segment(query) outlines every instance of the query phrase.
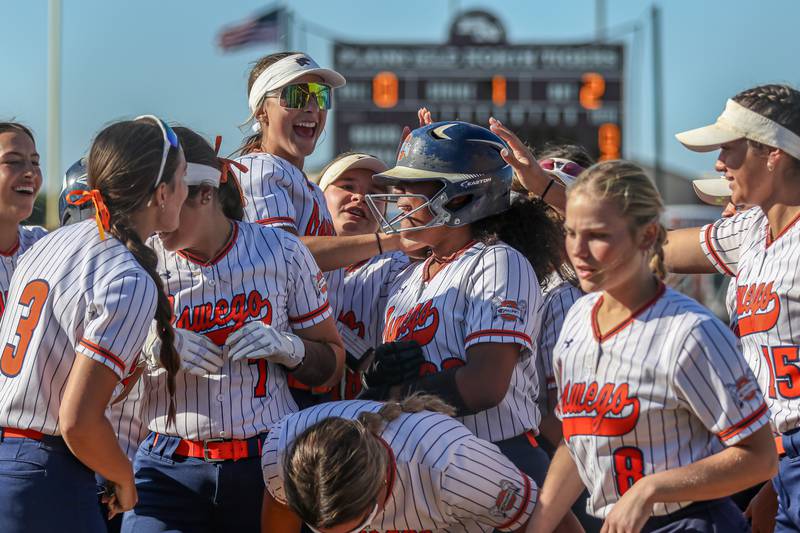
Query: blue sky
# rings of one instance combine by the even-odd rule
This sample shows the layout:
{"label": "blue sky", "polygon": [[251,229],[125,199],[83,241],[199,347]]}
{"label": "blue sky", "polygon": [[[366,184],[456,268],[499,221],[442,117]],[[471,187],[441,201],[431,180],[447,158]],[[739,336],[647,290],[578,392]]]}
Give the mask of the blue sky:
{"label": "blue sky", "polygon": [[[209,136],[224,135],[223,151],[235,150],[242,136],[236,126],[247,116],[246,80],[251,62],[277,49],[259,46],[224,55],[214,44],[220,26],[240,21],[270,3],[256,0],[139,0],[132,2],[101,0],[67,0],[63,1],[62,93],[62,170],[86,151],[95,132],[111,121],[150,112],[195,129]],[[694,154],[680,148],[672,134],[716,119],[728,97],[749,86],[769,82],[787,82],[800,87],[797,38],[800,3],[796,0],[653,0],[662,8],[663,26],[665,166],[692,174],[710,170],[714,156]],[[454,8],[488,8],[502,19],[510,42],[563,42],[588,40],[594,33],[595,0],[496,0],[492,1],[444,0],[405,0],[398,2],[371,0],[294,0],[285,3],[298,15],[354,42],[444,42]],[[46,159],[47,0],[3,1],[0,31],[0,119],[15,118],[33,127],[40,151]],[[647,162],[653,157],[653,134],[649,0],[606,0],[611,35],[628,44],[624,156]],[[294,48],[304,48],[323,65],[331,65],[331,41],[295,28]],[[317,169],[333,156],[329,132],[306,166]],[[612,31],[639,22],[640,33]]]}

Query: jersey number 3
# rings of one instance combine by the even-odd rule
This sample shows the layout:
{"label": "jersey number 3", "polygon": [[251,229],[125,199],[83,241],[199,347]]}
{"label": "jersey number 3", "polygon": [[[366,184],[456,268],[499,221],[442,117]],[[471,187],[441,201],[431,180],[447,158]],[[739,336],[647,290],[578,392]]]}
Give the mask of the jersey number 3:
{"label": "jersey number 3", "polygon": [[[5,376],[13,378],[19,374],[30,343],[31,337],[41,318],[41,312],[49,293],[49,285],[43,280],[33,280],[27,284],[23,290],[19,300],[19,305],[27,308],[27,314],[21,314],[16,330],[17,346],[7,343],[3,349],[0,359],[0,369]],[[7,308],[6,312],[12,311],[13,308]]]}
{"label": "jersey number 3", "polygon": [[643,453],[639,448],[633,447],[620,447],[614,451],[613,456],[614,470],[617,488],[618,492],[620,496],[627,492],[634,483],[643,477]]}

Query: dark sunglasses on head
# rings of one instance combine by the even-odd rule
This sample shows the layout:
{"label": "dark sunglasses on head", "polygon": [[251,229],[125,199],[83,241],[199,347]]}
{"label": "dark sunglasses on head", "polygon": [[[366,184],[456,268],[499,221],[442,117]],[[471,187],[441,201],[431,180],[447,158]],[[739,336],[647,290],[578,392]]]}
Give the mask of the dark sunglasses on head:
{"label": "dark sunglasses on head", "polygon": [[319,83],[304,83],[287,85],[281,89],[279,94],[270,95],[270,97],[278,97],[280,105],[285,108],[296,109],[304,109],[307,105],[311,96],[314,95],[319,109],[324,110],[332,109],[332,90],[330,86]]}

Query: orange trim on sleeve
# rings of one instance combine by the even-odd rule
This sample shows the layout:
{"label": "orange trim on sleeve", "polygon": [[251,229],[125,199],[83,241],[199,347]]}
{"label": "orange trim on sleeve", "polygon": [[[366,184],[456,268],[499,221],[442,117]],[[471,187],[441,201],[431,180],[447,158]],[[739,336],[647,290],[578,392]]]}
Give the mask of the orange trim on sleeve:
{"label": "orange trim on sleeve", "polygon": [[465,344],[478,337],[491,336],[509,336],[521,339],[528,343],[531,343],[531,338],[527,334],[511,330],[506,330],[493,329],[489,330],[483,330],[471,333],[465,339]]}
{"label": "orange trim on sleeve", "polygon": [[762,403],[758,409],[746,418],[734,425],[718,433],[718,437],[723,441],[727,441],[739,434],[759,419],[768,409],[766,403]]}
{"label": "orange trim on sleeve", "polygon": [[520,518],[524,513],[527,508],[531,495],[531,480],[525,473],[520,470],[520,473],[523,477],[525,483],[523,500],[521,505],[517,512],[506,522],[496,527],[496,529],[502,530],[510,526],[520,519]]}
{"label": "orange trim on sleeve", "polygon": [[706,229],[704,238],[708,249],[714,260],[717,264],[724,272],[727,276],[735,276],[735,274],[731,271],[720,257],[714,248],[711,242],[710,235],[711,231],[713,227],[713,224],[709,224]]}
{"label": "orange trim on sleeve", "polygon": [[122,360],[111,352],[102,347],[83,338],[81,338],[78,345],[80,345],[96,354],[109,360],[117,366],[121,371],[125,372],[125,365]]}
{"label": "orange trim on sleeve", "polygon": [[287,223],[292,225],[296,224],[295,223],[294,219],[290,217],[271,217],[263,219],[257,220],[256,223],[263,225],[279,223]]}
{"label": "orange trim on sleeve", "polygon": [[329,302],[326,301],[323,306],[307,314],[296,317],[289,317],[289,321],[292,323],[304,322],[312,319],[322,314],[329,309],[330,305]]}

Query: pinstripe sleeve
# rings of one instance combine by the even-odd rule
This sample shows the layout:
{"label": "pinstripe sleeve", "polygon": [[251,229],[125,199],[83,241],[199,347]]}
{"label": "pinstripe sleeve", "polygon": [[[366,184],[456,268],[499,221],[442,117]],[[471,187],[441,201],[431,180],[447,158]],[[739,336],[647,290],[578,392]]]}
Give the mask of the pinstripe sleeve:
{"label": "pinstripe sleeve", "polygon": [[749,231],[754,223],[760,219],[761,209],[757,207],[731,217],[718,220],[701,228],[699,238],[701,247],[708,260],[720,273],[730,276],[735,276],[738,265],[740,250]]}
{"label": "pinstripe sleeve", "polygon": [[470,436],[459,444],[448,465],[441,475],[441,499],[453,519],[473,520],[501,531],[513,531],[523,527],[530,517],[536,503],[538,491],[535,482],[522,472],[492,444]]}
{"label": "pinstripe sleeve", "polygon": [[288,313],[291,326],[294,330],[304,329],[320,323],[332,315],[332,311],[328,299],[328,288],[326,278],[320,270],[310,252],[294,235],[287,233],[283,236],[289,250],[290,271],[289,282]]}
{"label": "pinstripe sleeve", "polygon": [[247,220],[267,226],[296,228],[298,222],[294,206],[291,200],[286,171],[269,158],[253,156],[246,156],[239,159],[241,163],[248,167],[248,172],[242,172],[235,170],[239,179],[245,199],[245,215]]}
{"label": "pinstripe sleeve", "polygon": [[[729,329],[716,319],[709,318],[704,320],[687,332],[672,380],[678,397],[701,421],[709,431],[717,435],[723,443],[730,446],[742,440],[769,422],[770,413],[752,371],[736,347],[736,341]],[[676,333],[677,338],[685,337]]]}
{"label": "pinstripe sleeve", "polygon": [[286,504],[286,498],[283,483],[283,474],[281,460],[283,453],[280,448],[281,438],[285,438],[284,424],[285,420],[276,424],[270,429],[267,439],[263,444],[261,462],[262,470],[265,486],[273,498],[282,504]]}
{"label": "pinstripe sleeve", "polygon": [[93,286],[92,300],[89,304],[82,337],[78,339],[75,351],[108,367],[122,379],[127,375],[135,364],[155,313],[157,297],[156,286],[145,271],[128,271],[119,275],[106,284]]}
{"label": "pinstripe sleeve", "polygon": [[556,390],[556,385],[552,363],[553,351],[564,322],[565,317],[568,311],[581,294],[579,290],[566,282],[547,295],[545,300],[540,331],[537,342],[537,359],[544,374],[547,390]]}
{"label": "pinstripe sleeve", "polygon": [[533,351],[532,340],[536,335],[539,325],[537,314],[541,308],[542,298],[535,274],[528,260],[511,248],[504,246],[489,247],[480,257],[473,271],[465,322],[465,348],[480,343],[512,343],[519,344],[529,351]]}

